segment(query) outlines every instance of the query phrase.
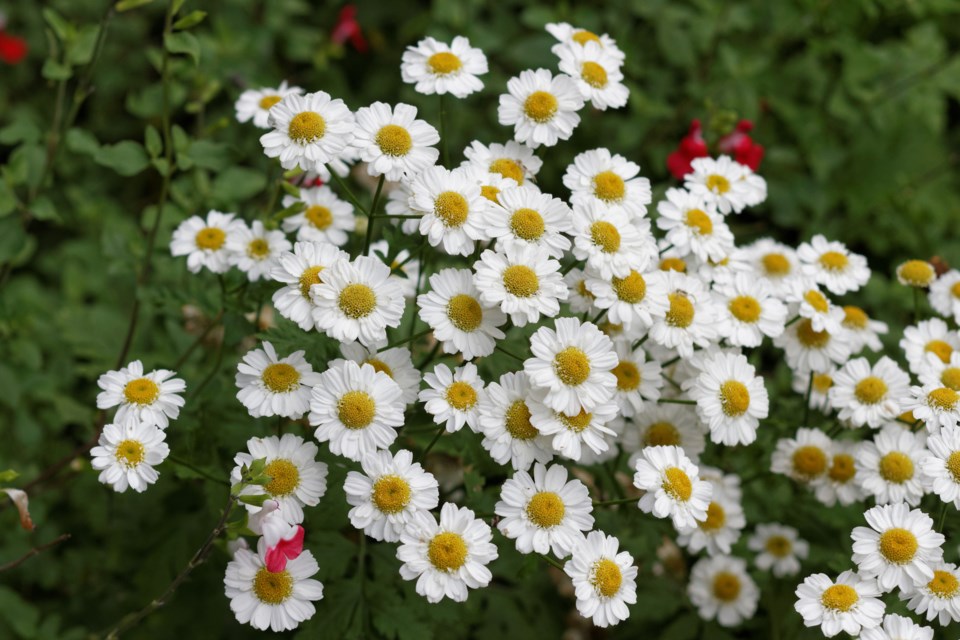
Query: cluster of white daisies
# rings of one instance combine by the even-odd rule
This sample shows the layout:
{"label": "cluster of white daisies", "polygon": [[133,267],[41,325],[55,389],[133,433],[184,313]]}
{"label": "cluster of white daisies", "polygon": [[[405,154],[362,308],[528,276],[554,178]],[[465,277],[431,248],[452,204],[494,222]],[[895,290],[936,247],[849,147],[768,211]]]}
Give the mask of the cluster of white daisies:
{"label": "cluster of white daisies", "polygon": [[[878,595],[898,587],[911,609],[941,621],[960,620],[960,573],[942,562],[942,537],[916,505],[927,492],[960,506],[960,335],[939,318],[906,329],[901,345],[918,385],[889,357],[872,364],[858,353],[879,350],[886,325],[830,298],[859,290],[871,277],[865,258],[819,235],[795,249],[768,239],[737,247],[727,219],[766,200],[764,179],[727,157],[695,159],[682,188],[669,188],[650,222],[651,187],[638,165],[601,147],[577,155],[563,176],[567,200],[539,190],[537,147],[569,138],[586,101],[601,110],[626,104],[621,52],[611,38],[562,24],[549,26],[561,74],[538,68],[511,80],[500,100],[500,123],[514,126],[514,139],[502,144],[470,143],[460,168],[438,166],[440,134],[409,105],[377,103],[351,112],[342,100],[288,86],[243,93],[237,104],[237,119],[271,130],[260,138],[266,155],[299,174],[300,195],[287,197],[281,231],[215,211],[184,221],[174,233],[171,252],[186,257],[190,271],[231,269],[281,283],[272,300],[277,311],[306,331],[318,331],[341,344],[342,357],[316,373],[301,351],[281,356],[268,341],[245,355],[236,372],[237,397],[253,417],[307,418],[315,439],[354,466],[343,485],[352,525],[377,541],[396,543],[401,575],[430,601],[462,600],[493,577],[486,565],[498,556],[489,518],[439,498],[438,480],[421,465],[411,450],[391,450],[410,406],[419,403],[443,433],[469,428],[493,460],[514,470],[502,487],[492,523],[521,552],[556,556],[574,584],[577,610],[601,627],[625,620],[636,597],[637,566],[615,537],[594,529],[594,500],[570,467],[614,462],[622,450],[629,456],[641,511],[672,521],[680,545],[701,557],[692,568],[687,593],[702,617],[730,627],[754,616],[760,595],[743,559],[730,555],[746,525],[738,476],[697,464],[709,440],[715,446],[751,445],[770,409],[767,389],[745,353],[769,339],[780,349],[806,402],[849,429],[836,439],[806,424],[778,444],[770,468],[806,485],[826,505],[876,499],[854,536],[855,573],[810,576],[798,590],[798,610],[808,625],[821,624],[826,635],[864,630],[863,638],[928,638],[909,620],[887,615]],[[227,594],[238,620],[261,629],[289,630],[311,616],[322,593],[313,556],[302,550],[304,507],[315,506],[328,489],[317,443],[289,435],[251,439],[237,458],[232,480],[259,460],[269,481],[242,488],[259,539],[257,554],[241,545],[226,572]],[[121,406],[115,425],[108,425],[94,454],[103,482],[143,490],[167,452],[162,430],[182,403],[183,383],[164,370],[144,376],[139,363],[102,377],[99,407]],[[421,93],[463,97],[481,89],[487,58],[460,36],[449,45],[427,38],[404,54],[401,74]],[[358,161],[389,186],[385,212],[367,211],[366,244],[358,256],[342,250],[356,229],[355,208],[326,185]],[[757,568],[779,577],[797,574],[809,548],[793,528],[759,523],[748,541]],[[912,260],[897,270],[901,283],[928,289],[932,309],[960,322],[960,271],[937,276],[931,264]],[[467,256],[471,263],[430,271],[407,249],[394,255],[384,240],[370,245],[371,227],[380,218],[397,220],[445,263]],[[417,318],[456,365],[415,369],[410,350]],[[485,382],[473,361],[497,352],[517,369]],[[523,355],[502,344],[512,326],[538,325]],[[400,326],[409,299],[415,305],[409,337],[387,336]],[[874,438],[857,442],[861,427],[877,430]]]}

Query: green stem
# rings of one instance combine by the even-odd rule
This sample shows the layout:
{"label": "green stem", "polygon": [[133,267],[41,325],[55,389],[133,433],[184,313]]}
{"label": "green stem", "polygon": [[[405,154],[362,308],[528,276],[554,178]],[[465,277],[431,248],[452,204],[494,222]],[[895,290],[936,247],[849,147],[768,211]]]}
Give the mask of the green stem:
{"label": "green stem", "polygon": [[810,400],[812,392],[814,377],[814,372],[812,369],[809,374],[808,383],[804,399],[804,411],[802,424],[806,427],[809,426],[808,422],[809,418],[810,404]]}
{"label": "green stem", "polygon": [[445,431],[446,427],[445,423],[441,424],[437,431],[435,436],[427,446],[420,457],[421,461],[425,459],[434,446],[439,440]]}
{"label": "green stem", "polygon": [[448,142],[446,134],[446,121],[445,94],[439,94],[440,112],[440,132],[443,160],[443,164],[445,168],[450,168],[449,154],[448,149]]}
{"label": "green stem", "polygon": [[672,243],[667,245],[662,249],[659,252],[661,255],[665,253],[675,246]]}
{"label": "green stem", "polygon": [[921,315],[920,312],[920,289],[916,287],[913,287],[913,299],[914,307],[913,320],[914,324],[918,323]]}
{"label": "green stem", "polygon": [[937,528],[937,532],[943,533],[947,513],[950,503],[944,502],[942,506]]}
{"label": "green stem", "polygon": [[434,345],[430,352],[417,365],[417,370],[421,371],[434,360],[442,344],[438,339]]}
{"label": "green stem", "polygon": [[607,313],[609,309],[602,309],[592,320],[591,322],[596,325]]}
{"label": "green stem", "polygon": [[637,504],[640,498],[632,497],[624,498],[612,500],[604,501],[594,501],[591,505],[595,508],[599,507],[619,505],[626,504]]}
{"label": "green stem", "polygon": [[670,384],[679,391],[683,391],[681,385],[675,381],[672,377],[665,375],[661,376]]}
{"label": "green stem", "polygon": [[799,320],[800,320],[801,316],[798,314],[792,318],[788,321],[786,322],[785,327],[787,327],[793,324]]}
{"label": "green stem", "polygon": [[370,217],[380,219],[420,219],[424,217],[423,215],[405,214],[377,214]]}
{"label": "green stem", "polygon": [[575,268],[582,264],[582,261],[573,261],[561,270],[560,275],[564,276]]}
{"label": "green stem", "polygon": [[563,566],[559,561],[544,554],[536,554],[539,556],[545,561],[549,564],[561,571],[565,570]]}
{"label": "green stem", "polygon": [[496,344],[494,349],[504,354],[521,362],[525,361],[524,359],[503,348],[503,347],[498,344]]}
{"label": "green stem", "polygon": [[428,328],[420,332],[398,340],[389,343],[378,351],[383,351],[406,344],[429,334],[433,330]]}
{"label": "green stem", "polygon": [[665,369],[672,365],[676,363],[680,360],[680,356],[679,355],[675,357],[662,364],[662,368]]}
{"label": "green stem", "polygon": [[203,477],[208,480],[227,486],[231,486],[229,482],[223,478],[215,476],[176,456],[168,455],[167,459],[174,464],[185,468]]}
{"label": "green stem", "polygon": [[385,179],[385,175],[381,175],[378,182],[368,217],[367,227],[363,252],[362,255],[368,255],[373,233],[374,223],[377,217],[375,214],[382,190]]}
{"label": "green stem", "polygon": [[339,177],[329,164],[326,166],[332,178],[354,206],[359,212],[365,215],[369,215],[367,210],[359,201],[347,185],[345,181]]}
{"label": "green stem", "polygon": [[645,343],[649,336],[649,333],[643,337],[634,342],[631,347],[631,350],[634,350],[641,346]]}
{"label": "green stem", "polygon": [[657,401],[660,404],[674,404],[691,405],[695,405],[698,403],[694,400],[678,399],[666,398],[662,398]]}

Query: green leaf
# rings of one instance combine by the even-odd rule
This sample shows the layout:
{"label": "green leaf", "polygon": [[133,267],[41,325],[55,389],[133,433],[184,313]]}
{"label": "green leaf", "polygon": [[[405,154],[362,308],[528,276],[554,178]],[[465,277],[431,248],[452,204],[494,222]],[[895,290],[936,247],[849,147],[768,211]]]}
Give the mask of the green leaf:
{"label": "green leaf", "polygon": [[226,144],[205,140],[198,140],[191,143],[185,155],[197,165],[201,167],[219,171],[224,169],[232,164],[232,159]]}
{"label": "green leaf", "polygon": [[188,29],[198,24],[203,21],[207,14],[207,12],[199,10],[195,10],[173,23],[173,30],[179,30]]}
{"label": "green leaf", "polygon": [[269,494],[261,494],[257,495],[244,495],[239,497],[238,500],[243,503],[254,506],[262,507],[265,501],[271,498]]}
{"label": "green leaf", "polygon": [[5,180],[0,180],[0,218],[8,215],[15,210],[17,203],[16,197],[14,192],[7,184]]}
{"label": "green leaf", "polygon": [[43,9],[42,13],[45,20],[54,32],[60,41],[64,41],[73,31],[73,27],[57,13],[54,9],[48,7]]}
{"label": "green leaf", "polygon": [[163,152],[163,143],[160,135],[156,128],[151,125],[148,125],[145,130],[145,147],[150,158],[155,159]]}
{"label": "green leaf", "polygon": [[115,5],[115,9],[119,12],[123,12],[131,10],[151,3],[154,0],[121,0]]}
{"label": "green leaf", "polygon": [[266,187],[267,181],[263,172],[243,167],[229,167],[216,176],[212,185],[212,194],[218,200],[225,202],[234,202],[238,203],[248,200],[262,191]]}
{"label": "green leaf", "polygon": [[4,620],[13,630],[17,635],[23,638],[31,638],[35,636],[37,627],[40,617],[39,611],[33,606],[8,587],[0,585],[0,619]]}
{"label": "green leaf", "polygon": [[99,31],[99,25],[88,25],[81,28],[76,35],[66,45],[66,58],[68,63],[75,66],[85,65],[89,63],[92,59]]}
{"label": "green leaf", "polygon": [[0,472],[0,482],[6,483],[12,481],[18,477],[19,473],[12,469],[8,469]]}
{"label": "green leaf", "polygon": [[113,145],[106,145],[97,150],[94,155],[94,160],[99,164],[111,168],[122,176],[132,176],[144,170],[149,165],[149,159],[142,145],[137,142],[126,140]]}
{"label": "green leaf", "polygon": [[72,70],[69,66],[52,59],[47,59],[44,63],[41,70],[41,74],[44,78],[57,81],[69,79],[72,75]]}
{"label": "green leaf", "polygon": [[61,218],[55,207],[48,197],[44,196],[39,196],[30,206],[30,210],[34,217],[38,220],[44,221],[49,220],[60,222]]}
{"label": "green leaf", "polygon": [[100,147],[99,143],[94,135],[86,129],[72,128],[67,132],[65,141],[68,149],[72,152],[87,155],[92,155],[96,153]]}
{"label": "green leaf", "polygon": [[174,0],[172,6],[171,12],[174,16],[178,14],[180,10],[185,3],[186,0]]}
{"label": "green leaf", "polygon": [[199,64],[200,52],[200,46],[199,42],[195,36],[187,32],[167,33],[164,38],[164,45],[169,53],[189,55],[193,60],[195,65]]}
{"label": "green leaf", "polygon": [[294,197],[299,198],[300,196],[300,189],[295,185],[283,180],[281,183],[281,187],[284,192]]}

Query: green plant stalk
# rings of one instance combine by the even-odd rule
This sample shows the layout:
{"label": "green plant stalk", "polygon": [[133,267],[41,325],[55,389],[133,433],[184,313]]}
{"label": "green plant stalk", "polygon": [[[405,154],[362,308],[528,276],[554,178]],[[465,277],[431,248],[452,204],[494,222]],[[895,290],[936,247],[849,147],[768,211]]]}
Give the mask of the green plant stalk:
{"label": "green plant stalk", "polygon": [[368,255],[373,233],[374,223],[376,216],[376,212],[385,179],[385,175],[381,175],[378,182],[369,213],[363,252],[362,255]]}

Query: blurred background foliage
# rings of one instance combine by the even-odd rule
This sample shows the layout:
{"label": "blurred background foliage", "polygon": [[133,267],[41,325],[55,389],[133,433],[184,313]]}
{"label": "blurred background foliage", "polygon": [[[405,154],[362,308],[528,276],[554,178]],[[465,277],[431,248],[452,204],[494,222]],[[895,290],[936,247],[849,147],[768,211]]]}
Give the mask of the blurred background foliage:
{"label": "blurred background foliage", "polygon": [[[281,79],[342,98],[354,109],[377,100],[412,103],[432,122],[438,122],[438,103],[400,83],[402,49],[428,34],[444,41],[461,34],[486,52],[491,65],[484,92],[456,104],[446,126],[455,163],[468,141],[504,142],[512,132],[496,123],[497,98],[508,78],[529,67],[557,68],[543,24],[560,20],[615,37],[627,56],[624,71],[632,97],[620,112],[587,112],[571,140],[545,153],[540,186],[560,196],[563,168],[581,151],[603,145],[638,162],[660,192],[672,183],[664,162],[692,121],[726,109],[755,122],[754,138],[768,150],[760,171],[771,185],[768,202],[734,221],[739,244],[767,234],[794,245],[820,232],[868,256],[876,276],[857,301],[895,327],[909,318],[907,295],[889,284],[893,268],[902,258],[939,256],[960,264],[960,55],[960,2],[953,0],[730,0],[619,0],[593,3],[450,0],[356,3],[357,19],[370,48],[364,54],[330,39],[341,5],[297,0],[188,0],[177,17],[187,21],[167,35],[173,129],[169,148],[163,142],[164,2],[125,1],[120,12],[102,2],[6,3],[7,31],[27,38],[31,52],[22,64],[0,68],[0,467],[21,473],[12,486],[29,486],[35,533],[18,529],[14,508],[0,509],[0,565],[66,532],[72,539],[0,576],[0,638],[70,639],[99,634],[161,593],[211,529],[227,496],[223,480],[248,437],[273,433],[273,421],[251,419],[234,397],[235,362],[270,318],[250,314],[275,288],[265,283],[224,298],[215,275],[191,276],[167,249],[172,228],[186,217],[215,208],[253,219],[274,213],[278,170],[263,157],[255,128],[235,123],[232,104],[243,88],[276,85]],[[501,539],[494,583],[462,604],[429,605],[398,577],[393,545],[369,544],[366,576],[358,580],[358,538],[348,525],[342,489],[345,466],[330,456],[330,489],[319,507],[307,511],[307,545],[318,557],[326,596],[297,637],[558,637],[564,632],[615,638],[819,637],[792,612],[794,581],[758,577],[763,596],[757,617],[736,631],[700,623],[683,594],[685,559],[666,565],[666,578],[653,578],[656,549],[670,528],[630,507],[600,512],[597,526],[619,537],[641,566],[638,602],[629,621],[605,633],[576,624],[571,594],[558,589],[557,573],[535,557],[522,557]],[[86,454],[52,475],[43,471],[89,441],[95,430],[96,377],[116,364],[135,300],[139,324],[127,359],[142,359],[147,368],[170,368],[225,305],[223,319],[179,369],[188,384],[187,407],[167,433],[176,462],[163,463],[161,481],[144,494],[116,494],[98,483]],[[743,500],[749,523],[780,521],[796,526],[815,548],[804,571],[848,569],[849,530],[861,521],[860,507],[825,509],[782,478],[764,475],[775,438],[794,430],[801,400],[788,395],[789,381],[782,370],[766,380],[777,399],[757,445],[742,451],[707,450],[706,462],[760,481],[747,484]],[[235,622],[221,588],[226,551],[219,546],[174,597],[128,637],[253,637],[260,634]],[[490,512],[506,470],[491,463],[475,437],[462,433],[442,440],[430,462],[447,498]],[[281,352],[303,348],[321,371],[336,347],[279,319],[268,335]],[[160,223],[149,286],[137,286],[154,221],[167,153],[174,163],[169,202]],[[404,447],[421,448],[433,433],[421,412],[401,440]],[[599,496],[616,491],[609,478],[585,471]],[[509,364],[484,363],[485,378],[492,379]],[[779,359],[772,351],[759,354],[770,371]],[[240,288],[236,271],[225,279],[228,292]],[[735,549],[745,555],[745,535]]]}

